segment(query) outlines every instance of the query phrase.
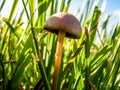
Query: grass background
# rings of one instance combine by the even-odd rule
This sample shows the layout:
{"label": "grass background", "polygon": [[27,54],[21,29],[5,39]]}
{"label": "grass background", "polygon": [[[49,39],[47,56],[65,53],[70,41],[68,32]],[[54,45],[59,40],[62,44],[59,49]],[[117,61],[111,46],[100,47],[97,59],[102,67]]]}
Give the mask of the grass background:
{"label": "grass background", "polygon": [[[13,0],[11,7],[11,11],[8,18],[1,16],[0,19],[0,90],[12,89],[16,90],[20,89],[20,90],[24,89],[28,90],[33,89],[37,89],[50,90],[52,82],[54,70],[55,54],[56,50],[57,36],[48,33],[43,30],[43,26],[46,20],[53,14],[59,12],[68,12],[69,8],[71,4],[71,0],[22,0],[22,5],[19,12],[17,8],[19,4],[19,0]],[[79,39],[74,40],[74,39],[65,38],[63,46],[63,55],[62,59],[61,72],[59,76],[58,89],[73,90],[91,90],[89,89],[98,90],[120,90],[120,25],[119,23],[114,26],[108,34],[106,27],[110,18],[109,14],[105,20],[101,22],[102,16],[104,12],[98,9],[100,1],[95,2],[94,0],[87,0],[85,7],[80,6],[85,9],[81,13],[81,8],[78,8],[78,11],[76,15],[82,27],[82,37]],[[7,0],[3,0],[0,5],[0,10],[2,10],[6,1]],[[102,28],[100,32],[99,28]],[[92,5],[95,3],[95,6]],[[26,19],[26,22],[23,20]]]}

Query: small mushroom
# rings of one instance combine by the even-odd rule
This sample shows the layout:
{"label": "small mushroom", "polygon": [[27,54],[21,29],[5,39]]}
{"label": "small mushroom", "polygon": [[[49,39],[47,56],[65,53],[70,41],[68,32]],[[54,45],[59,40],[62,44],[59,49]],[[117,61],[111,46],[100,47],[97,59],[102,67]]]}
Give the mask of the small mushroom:
{"label": "small mushroom", "polygon": [[44,26],[44,30],[49,31],[47,32],[53,33],[57,35],[58,35],[57,47],[56,52],[56,58],[54,70],[53,81],[52,86],[52,90],[56,90],[57,89],[57,85],[59,74],[61,64],[62,50],[64,37],[72,38],[75,39],[79,39],[81,37],[82,29],[81,31],[81,26],[79,22],[76,18],[76,17],[69,13],[60,12],[60,13],[55,14],[50,17],[46,22]]}

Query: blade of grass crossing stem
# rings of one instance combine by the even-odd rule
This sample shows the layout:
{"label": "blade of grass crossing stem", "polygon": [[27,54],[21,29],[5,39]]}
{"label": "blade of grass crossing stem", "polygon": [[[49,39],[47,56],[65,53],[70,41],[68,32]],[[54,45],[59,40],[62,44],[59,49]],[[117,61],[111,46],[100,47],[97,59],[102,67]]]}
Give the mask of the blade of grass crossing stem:
{"label": "blade of grass crossing stem", "polygon": [[[33,28],[31,28],[32,35],[34,42],[34,48],[36,52],[36,59],[39,59],[38,66],[39,64],[39,68],[42,76],[42,79],[44,83],[46,89],[50,90],[49,82],[48,82],[46,73],[45,72],[45,68],[41,60],[40,51],[39,53],[39,48],[35,35]],[[45,5],[46,6],[46,1],[44,0],[44,1],[41,5],[40,3],[39,9],[40,7]],[[48,8],[46,8],[39,13],[40,14],[42,14],[43,11],[47,9]],[[33,27],[33,23],[31,20],[31,27]],[[49,4],[47,0],[47,5]],[[26,6],[23,7],[26,8]],[[27,10],[26,13],[28,13]],[[32,15],[31,18],[33,18]],[[47,7],[48,7],[49,6],[47,6]],[[44,7],[43,6],[43,8],[44,8]]]}
{"label": "blade of grass crossing stem", "polygon": [[32,26],[31,30],[32,36],[34,43],[34,48],[36,52],[36,59],[40,60],[39,61],[38,63],[39,67],[41,73],[42,79],[44,83],[46,90],[50,90],[49,82],[48,81],[46,73],[45,68],[42,61],[41,54],[39,48],[38,42],[35,36],[35,33],[33,29],[33,24],[31,20],[31,28]]}
{"label": "blade of grass crossing stem", "polygon": [[10,24],[9,20],[7,20],[4,16],[2,19],[7,25],[10,29],[11,31],[17,38],[19,41],[19,37],[15,32],[15,28]]}
{"label": "blade of grass crossing stem", "polygon": [[64,70],[64,75],[65,73],[64,77],[68,72],[70,72],[72,66],[75,61],[75,60],[77,56],[77,54],[78,56],[81,51],[83,47],[84,46],[82,46],[78,48],[75,53],[69,61]]}

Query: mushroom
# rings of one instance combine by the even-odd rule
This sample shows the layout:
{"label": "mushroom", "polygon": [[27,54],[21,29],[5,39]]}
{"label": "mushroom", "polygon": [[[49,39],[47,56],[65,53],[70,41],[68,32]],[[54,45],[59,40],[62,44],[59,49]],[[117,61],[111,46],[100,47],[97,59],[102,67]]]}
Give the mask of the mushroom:
{"label": "mushroom", "polygon": [[52,86],[52,90],[56,90],[57,89],[57,85],[60,69],[61,64],[62,50],[64,37],[72,38],[75,39],[79,39],[81,37],[82,29],[81,31],[81,26],[79,22],[76,18],[76,17],[69,13],[59,12],[61,13],[57,13],[53,15],[49,18],[48,19],[45,24],[44,26],[44,30],[49,31],[47,32],[53,33],[57,35],[58,35],[57,47],[56,52],[56,57],[54,70],[53,81]]}

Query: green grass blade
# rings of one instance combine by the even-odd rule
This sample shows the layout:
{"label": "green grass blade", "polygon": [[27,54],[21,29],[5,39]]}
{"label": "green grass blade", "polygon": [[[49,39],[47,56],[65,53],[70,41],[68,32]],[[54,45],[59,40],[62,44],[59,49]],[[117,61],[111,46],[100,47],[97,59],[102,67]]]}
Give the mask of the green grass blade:
{"label": "green grass blade", "polygon": [[[30,17],[29,17],[28,11],[27,11],[27,7],[26,7],[27,6],[27,2],[26,2],[26,5],[25,3],[24,0],[22,0],[23,6],[24,8],[26,13],[26,15],[29,20]],[[27,1],[28,1],[28,0]]]}
{"label": "green grass blade", "polygon": [[7,24],[10,29],[13,34],[14,32],[14,34],[17,38],[19,41],[19,36],[15,33],[15,29],[9,21],[10,20],[8,20],[4,17],[1,19]]}
{"label": "green grass blade", "polygon": [[107,54],[111,49],[113,47],[109,46],[105,46],[97,53],[96,54],[91,61],[91,67],[95,66],[95,64],[99,62],[99,60],[105,56],[106,54],[107,56]]}
{"label": "green grass blade", "polygon": [[110,77],[107,85],[106,88],[107,89],[113,88],[114,90],[115,79],[116,81],[117,74],[119,70],[120,64],[119,56],[120,52],[119,54],[120,50],[120,39],[119,39],[117,44],[115,50],[113,58],[112,62],[113,60],[113,65],[112,69],[110,73],[110,76],[108,77]]}
{"label": "green grass blade", "polygon": [[[51,38],[50,43],[51,51],[49,56],[48,61],[47,74],[49,78],[50,80],[51,76],[50,78],[49,75],[50,75],[53,64],[54,64],[55,56],[54,56],[56,52],[56,47],[57,41],[55,40],[57,40],[53,34],[50,38]],[[53,48],[53,46],[54,46],[54,47]]]}
{"label": "green grass blade", "polygon": [[38,1],[38,16],[39,16],[48,9],[49,5],[51,1],[52,0],[41,0],[43,1],[39,0]]}
{"label": "green grass blade", "polygon": [[65,0],[62,0],[60,8],[60,12],[63,12],[65,5]]}
{"label": "green grass blade", "polygon": [[51,6],[50,15],[54,14],[54,10],[55,12],[54,8],[55,10],[54,5],[54,0],[51,1]]}
{"label": "green grass blade", "polygon": [[1,4],[0,5],[0,13],[2,9],[3,8],[6,1],[7,0],[3,0]]}
{"label": "green grass blade", "polygon": [[67,12],[70,6],[71,2],[71,0],[68,0],[67,3],[66,7],[65,5],[65,10],[63,11]]}
{"label": "green grass blade", "polygon": [[9,18],[10,23],[15,13],[16,8],[19,0],[14,0],[11,10]]}
{"label": "green grass blade", "polygon": [[88,27],[86,25],[85,30],[86,39],[85,42],[85,58],[88,58],[90,55],[90,51],[89,38]]}
{"label": "green grass blade", "polygon": [[96,32],[98,25],[99,20],[101,15],[101,11],[97,9],[99,8],[96,6],[94,10],[94,11],[91,22],[90,29],[90,48],[93,43],[96,33]]}
{"label": "green grass blade", "polygon": [[49,90],[50,90],[50,86],[48,80],[45,69],[45,65],[44,67],[41,55],[41,51],[40,53],[38,42],[35,36],[35,33],[33,29],[33,25],[31,21],[31,25],[32,29],[31,27],[32,36],[34,43],[34,48],[36,56],[36,59],[40,61],[38,63],[41,74],[42,78],[43,81],[46,89]]}
{"label": "green grass blade", "polygon": [[102,26],[102,30],[106,29],[110,16],[107,16],[106,20],[104,21]]}
{"label": "green grass blade", "polygon": [[55,8],[54,13],[57,13],[58,9],[58,0],[55,0]]}
{"label": "green grass blade", "polygon": [[111,41],[115,41],[115,37],[118,37],[119,39],[120,35],[120,25],[118,24],[117,24],[114,31],[111,39],[113,40]]}

